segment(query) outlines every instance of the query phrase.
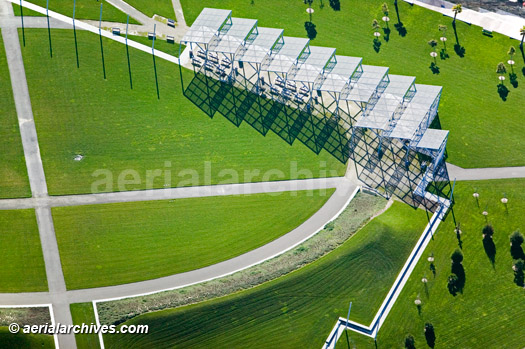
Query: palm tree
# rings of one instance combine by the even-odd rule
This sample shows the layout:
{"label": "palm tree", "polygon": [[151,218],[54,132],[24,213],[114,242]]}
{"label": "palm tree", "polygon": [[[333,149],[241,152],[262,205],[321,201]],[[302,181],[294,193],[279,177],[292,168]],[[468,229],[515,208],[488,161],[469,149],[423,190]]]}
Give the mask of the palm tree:
{"label": "palm tree", "polygon": [[510,60],[508,62],[511,67],[512,74],[514,74],[513,66],[514,64],[513,57],[516,52],[515,48],[512,45],[509,49],[508,54],[510,58]]}
{"label": "palm tree", "polygon": [[389,13],[389,11],[387,3],[383,3],[381,8],[384,15],[385,16],[381,19],[386,22],[387,28],[389,28],[389,22],[390,18],[388,17]]}
{"label": "palm tree", "polygon": [[380,27],[380,26],[377,19],[374,19],[372,23],[372,26],[375,32],[379,32],[378,31]]}
{"label": "palm tree", "polygon": [[432,39],[433,40],[428,41],[428,43],[432,49],[433,50],[431,54],[431,55],[434,59],[434,62],[437,64],[436,60],[437,54],[435,49],[438,44],[436,40]]}
{"label": "palm tree", "polygon": [[461,4],[457,4],[452,7],[452,11],[454,12],[454,16],[453,23],[455,24],[456,19],[457,15],[457,14],[462,12],[462,6]]}
{"label": "palm tree", "polygon": [[502,85],[505,84],[503,83],[504,79],[503,75],[506,74],[507,71],[505,66],[503,62],[499,62],[497,66],[497,71],[496,71],[500,76],[500,80]]}

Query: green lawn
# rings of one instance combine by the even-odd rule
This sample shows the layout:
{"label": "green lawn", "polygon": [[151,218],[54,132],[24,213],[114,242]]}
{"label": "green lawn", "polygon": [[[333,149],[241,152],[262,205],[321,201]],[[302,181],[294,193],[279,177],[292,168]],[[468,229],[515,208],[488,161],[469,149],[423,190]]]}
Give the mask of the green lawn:
{"label": "green lawn", "polygon": [[153,1],[145,0],[127,0],[126,2],[151,18],[155,14],[162,16],[166,18],[175,19],[175,15],[173,5],[171,0],[157,0]]}
{"label": "green lawn", "polygon": [[[389,66],[392,74],[417,76],[417,83],[444,86],[439,113],[443,129],[451,130],[448,145],[449,161],[463,167],[513,166],[525,165],[525,147],[521,136],[525,133],[525,124],[522,119],[525,94],[525,79],[521,73],[523,62],[518,47],[519,42],[497,34],[492,38],[481,35],[481,28],[457,22],[459,41],[466,49],[465,58],[460,58],[454,51],[454,34],[451,23],[452,19],[417,6],[411,6],[403,1],[398,2],[400,17],[407,31],[406,37],[401,37],[393,26],[398,21],[392,0],[387,2],[390,7],[391,33],[388,43],[383,39],[379,53],[375,52],[372,45],[373,35],[371,23],[374,18],[382,22],[381,0],[367,1],[341,1],[341,12],[332,11],[326,0],[324,9],[319,8],[321,2],[315,1],[313,18],[318,34],[311,44],[337,48],[338,54],[362,57],[365,64]],[[235,17],[256,18],[260,26],[286,28],[285,35],[305,37],[304,22],[308,20],[306,6],[300,1],[269,0],[265,1],[211,0],[196,1],[192,0],[182,0],[186,20],[190,25],[204,7],[231,9]],[[508,60],[507,52],[511,44],[518,48],[518,53],[515,57],[519,85],[516,89],[507,84],[511,91],[506,102],[501,101],[497,91],[496,63]],[[440,74],[434,75],[429,68],[431,62],[429,40],[434,39],[439,40],[438,24],[446,24],[448,28],[448,51],[450,58],[444,61],[438,59]],[[437,49],[442,47],[441,41]]]}
{"label": "green lawn", "polygon": [[[88,327],[92,324],[96,324],[96,320],[92,303],[76,303],[70,305],[71,313],[74,325],[79,325],[86,324]],[[75,334],[77,349],[93,349],[100,348],[99,342],[98,335],[94,333],[90,334]]]}
{"label": "green lawn", "polygon": [[[79,45],[80,69],[76,69],[74,43],[71,30],[52,30],[54,55],[50,60],[47,46],[40,43],[47,40],[47,30],[26,30],[26,36],[33,36],[24,52],[24,62],[49,192],[54,195],[119,190],[117,183],[119,175],[133,180],[132,170],[140,183],[127,185],[125,189],[161,188],[167,186],[182,186],[224,183],[250,182],[296,178],[344,175],[345,167],[325,151],[318,156],[298,141],[291,146],[272,133],[263,138],[251,126],[243,124],[238,128],[218,114],[212,120],[181,94],[178,66],[160,59],[156,60],[161,100],[157,100],[152,58],[150,54],[130,49],[131,66],[133,74],[133,90],[130,89],[125,45],[104,39],[104,49],[107,79],[103,80],[99,36],[84,32],[77,32]],[[108,179],[108,172],[112,177],[112,185],[91,187],[94,181]],[[146,174],[163,171],[148,184]],[[75,154],[85,155],[82,161],[74,161]],[[184,75],[188,82],[193,74],[185,70]]]}
{"label": "green lawn", "polygon": [[289,192],[278,195],[270,194],[258,194],[243,196],[214,197],[87,206],[57,208],[53,209],[55,228],[66,282],[69,289],[105,286],[151,279],[200,268],[231,258],[259,247],[293,230],[318,210],[334,191],[327,191],[312,191]]}
{"label": "green lawn", "polygon": [[47,349],[45,348],[51,349],[55,348],[54,340],[53,336],[49,335],[38,335],[18,333],[16,334],[12,334],[9,332],[7,327],[0,327],[0,347],[3,348],[31,349],[38,348]]}
{"label": "green lawn", "polygon": [[0,210],[0,253],[3,265],[0,271],[0,292],[22,292],[47,291],[47,286],[46,275],[37,224],[35,214],[33,210]]}
{"label": "green lawn", "polygon": [[2,149],[2,156],[0,156],[0,187],[0,198],[25,197],[31,196],[24,156],[18,124],[17,114],[15,108],[9,72],[2,39],[0,36],[0,115],[3,115],[0,119],[0,149]]}
{"label": "green lawn", "polygon": [[[426,217],[423,211],[416,211],[401,203],[394,203],[393,207],[372,221],[340,247],[319,260],[290,274],[247,291],[186,307],[146,314],[130,320],[125,324],[149,324],[149,335],[105,336],[106,348],[126,348],[132,344],[136,348],[162,348],[166,347],[203,348],[235,348],[239,347],[262,348],[320,348],[339,316],[346,316],[349,301],[353,302],[351,319],[366,323],[370,322],[426,224]],[[345,211],[344,215],[350,216],[353,212]]]}
{"label": "green lawn", "polygon": [[[415,336],[417,349],[427,347],[423,331],[425,322],[429,321],[433,323],[436,335],[436,348],[521,348],[524,342],[522,329],[525,325],[524,290],[515,285],[509,243],[509,235],[517,229],[525,230],[523,215],[525,208],[525,194],[522,190],[525,184],[525,179],[475,182],[457,182],[455,190],[455,196],[457,203],[454,208],[456,216],[461,224],[466,282],[463,293],[453,297],[447,290],[447,278],[451,272],[450,256],[458,244],[451,215],[439,230],[418,264],[378,335],[378,348],[401,347],[407,332]],[[495,232],[493,239],[496,248],[495,265],[492,265],[485,251],[481,231],[486,221],[480,212],[485,209],[489,213],[488,220],[494,226]],[[359,348],[375,348],[372,340],[366,340],[354,333],[350,333]],[[427,258],[433,251],[435,259],[436,277],[432,276]],[[500,200],[505,192],[509,196],[508,215]],[[414,301],[419,293],[422,300],[421,316],[418,313]],[[429,279],[427,296],[421,280],[425,274]],[[478,208],[472,194],[476,189],[480,195],[480,208]]]}
{"label": "green lawn", "polygon": [[[126,23],[127,15],[104,0],[100,1],[86,0],[76,0],[75,17],[76,19],[99,20],[100,16],[100,6],[103,2],[103,21]],[[73,16],[73,8],[74,2],[67,0],[49,0],[49,9],[58,13],[71,17]],[[24,8],[24,16],[43,16],[43,14]],[[31,0],[30,2],[36,5],[46,8],[46,0]],[[20,6],[13,3],[14,12],[16,16],[21,16]],[[141,24],[132,18],[130,18],[130,23],[135,24]]]}

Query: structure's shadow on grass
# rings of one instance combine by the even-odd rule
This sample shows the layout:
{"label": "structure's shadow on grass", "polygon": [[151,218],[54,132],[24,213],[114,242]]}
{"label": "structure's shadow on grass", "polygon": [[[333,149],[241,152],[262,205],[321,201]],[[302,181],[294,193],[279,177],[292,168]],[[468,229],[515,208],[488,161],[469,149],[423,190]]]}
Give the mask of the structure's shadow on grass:
{"label": "structure's shadow on grass", "polygon": [[465,55],[466,49],[458,43],[457,42],[454,46],[454,50],[459,57],[463,58]]}
{"label": "structure's shadow on grass", "polygon": [[376,37],[375,39],[374,37],[373,43],[373,47],[375,52],[378,53],[379,53],[380,49],[382,44],[380,40]]}
{"label": "structure's shadow on grass", "polygon": [[485,252],[491,263],[494,269],[495,264],[496,248],[496,247],[493,241],[494,240],[489,237],[483,239],[483,244]]}
{"label": "structure's shadow on grass", "polygon": [[508,88],[504,85],[502,84],[498,84],[497,86],[497,90],[500,97],[503,101],[506,101],[509,93],[510,92]]}
{"label": "structure's shadow on grass", "polygon": [[523,76],[525,76],[525,66],[524,68],[523,66],[522,71]]}
{"label": "structure's shadow on grass", "polygon": [[440,74],[440,69],[436,63],[434,62],[432,62],[430,66],[429,65],[429,69],[433,72],[431,73],[438,75],[436,74]]}
{"label": "structure's shadow on grass", "polygon": [[249,85],[247,90],[241,86],[245,83],[242,77],[237,77],[238,81],[233,86],[228,83],[219,81],[202,73],[198,72],[184,90],[184,95],[211,118],[218,112],[238,128],[243,123],[247,123],[264,137],[270,130],[291,146],[297,139],[317,155],[324,149],[345,165],[349,158],[348,146],[349,139],[346,128],[338,123],[338,118],[320,117],[311,113],[304,105],[301,109],[291,107],[271,99],[268,90],[262,95],[251,92],[255,87]]}

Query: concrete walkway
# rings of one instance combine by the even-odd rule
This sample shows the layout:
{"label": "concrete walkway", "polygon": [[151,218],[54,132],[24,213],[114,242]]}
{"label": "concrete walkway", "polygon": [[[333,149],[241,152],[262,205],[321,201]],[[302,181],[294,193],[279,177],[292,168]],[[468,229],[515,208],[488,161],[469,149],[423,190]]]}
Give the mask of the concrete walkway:
{"label": "concrete walkway", "polygon": [[262,193],[274,193],[305,190],[311,190],[335,188],[347,181],[344,177],[336,177],[334,178],[326,178],[282,181],[251,183],[217,185],[159,189],[92,194],[57,196],[50,196],[34,198],[8,199],[4,199],[0,200],[0,210],[22,209],[44,207],[76,206],[80,205],[103,204],[125,202],[177,199],[202,197],[236,195],[242,195]]}
{"label": "concrete walkway", "polygon": [[[37,137],[25,72],[18,33],[16,26],[2,26],[2,36],[5,48],[15,103],[30,186],[33,199],[47,198],[47,188]],[[49,206],[36,209],[36,215],[44,259],[49,292],[52,294],[51,301],[53,308],[55,322],[67,325],[73,324],[69,307],[64,297],[66,289],[51,214]],[[59,345],[64,348],[72,348],[76,347],[74,335],[70,334],[57,335]],[[4,18],[14,18],[11,4],[0,0],[0,22],[5,23]]]}
{"label": "concrete walkway", "polygon": [[489,168],[481,168],[467,169],[461,168],[452,164],[447,163],[447,168],[451,181],[455,179],[459,181],[468,180],[481,180],[500,179],[521,178],[525,178],[525,167],[511,167]]}
{"label": "concrete walkway", "polygon": [[[489,12],[480,12],[469,9],[463,6],[463,11],[456,16],[457,20],[476,25],[482,28],[508,36],[517,40],[521,40],[520,30],[525,24],[525,19],[519,17],[514,15]],[[404,0],[406,2],[420,6],[443,14],[450,17],[453,17],[452,7],[454,4],[446,1],[438,0]]]}

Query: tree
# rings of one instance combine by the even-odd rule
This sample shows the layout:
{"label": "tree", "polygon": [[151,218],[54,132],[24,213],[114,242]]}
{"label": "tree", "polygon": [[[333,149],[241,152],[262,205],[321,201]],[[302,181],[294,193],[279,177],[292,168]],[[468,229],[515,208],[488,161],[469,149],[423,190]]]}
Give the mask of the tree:
{"label": "tree", "polygon": [[461,4],[457,4],[452,7],[452,10],[454,13],[453,23],[455,24],[457,15],[458,14],[462,12],[462,6]]}
{"label": "tree", "polygon": [[415,349],[415,341],[414,337],[410,334],[408,334],[405,338],[405,348],[408,349]]}
{"label": "tree", "polygon": [[[497,70],[496,72],[501,76],[505,74],[506,74],[507,71],[505,66],[503,62],[499,62],[497,66]],[[501,83],[503,86],[503,79],[501,79]]]}
{"label": "tree", "polygon": [[387,3],[383,3],[381,8],[384,15],[385,16],[387,16],[388,18],[389,13],[389,9]]}
{"label": "tree", "polygon": [[434,348],[435,344],[435,340],[436,338],[434,328],[432,323],[428,322],[426,323],[425,324],[424,331],[426,340],[429,347]]}
{"label": "tree", "polygon": [[448,29],[446,25],[440,24],[438,26],[438,30],[441,32],[443,37],[445,37],[447,29]]}
{"label": "tree", "polygon": [[482,231],[483,237],[486,238],[492,238],[492,237],[494,233],[494,228],[489,224],[487,225],[485,225]]}
{"label": "tree", "polygon": [[517,230],[511,234],[510,237],[510,241],[513,247],[514,246],[521,246],[522,244],[525,240],[523,236],[520,232],[521,231]]}
{"label": "tree", "polygon": [[[510,46],[508,53],[508,54],[510,58],[509,63],[511,67],[512,75],[514,75],[513,65],[514,65],[513,57],[516,52],[516,48],[515,50],[514,46]],[[511,79],[512,81],[512,78]]]}
{"label": "tree", "polygon": [[461,264],[463,260],[463,256],[462,252],[458,249],[457,249],[452,253],[451,258],[453,264]]}
{"label": "tree", "polygon": [[380,27],[379,23],[377,19],[374,19],[372,23],[372,25],[373,29],[377,32],[378,31]]}
{"label": "tree", "polygon": [[520,30],[521,40],[520,47],[523,51],[523,40],[525,40],[525,24]]}

